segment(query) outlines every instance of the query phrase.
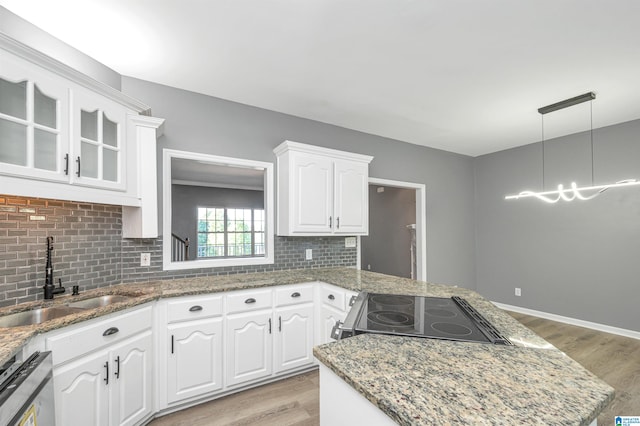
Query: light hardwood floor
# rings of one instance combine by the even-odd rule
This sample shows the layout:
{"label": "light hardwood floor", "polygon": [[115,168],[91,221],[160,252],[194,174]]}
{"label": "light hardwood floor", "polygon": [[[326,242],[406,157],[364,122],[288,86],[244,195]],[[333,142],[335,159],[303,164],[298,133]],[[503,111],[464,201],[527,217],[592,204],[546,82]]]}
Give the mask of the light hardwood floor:
{"label": "light hardwood floor", "polygon": [[[159,418],[151,422],[148,426],[220,426],[224,425],[237,426],[251,425],[270,426],[319,426],[319,411],[318,372],[312,372],[278,382],[249,390]],[[640,340],[633,339],[560,323],[522,314],[510,312],[512,316],[558,348],[616,389],[616,398],[598,418],[598,424],[602,426],[614,424],[613,420],[616,415],[640,415]]]}
{"label": "light hardwood floor", "polygon": [[598,426],[614,425],[614,416],[640,416],[640,340],[635,339],[556,322],[524,314],[509,312],[513,317],[572,358],[614,388],[616,392],[615,400],[598,416]]}

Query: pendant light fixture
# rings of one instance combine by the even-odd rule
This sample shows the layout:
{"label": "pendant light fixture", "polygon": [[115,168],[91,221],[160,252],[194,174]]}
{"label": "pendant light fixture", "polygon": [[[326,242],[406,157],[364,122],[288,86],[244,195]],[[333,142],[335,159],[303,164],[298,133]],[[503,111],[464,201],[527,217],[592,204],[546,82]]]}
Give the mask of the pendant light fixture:
{"label": "pendant light fixture", "polygon": [[[560,201],[567,201],[580,200],[584,201],[593,199],[608,189],[622,187],[640,185],[640,181],[633,179],[622,180],[615,183],[602,185],[594,185],[593,179],[594,174],[593,127],[593,115],[592,102],[596,97],[595,92],[590,92],[549,105],[538,109],[542,117],[542,181],[543,191],[539,192],[526,190],[514,195],[509,195],[505,196],[505,200],[515,200],[523,198],[535,198],[550,204],[556,203]],[[544,115],[548,113],[552,112],[582,103],[587,101],[591,102],[590,115],[591,122],[590,131],[591,167],[591,186],[582,187],[578,187],[576,182],[572,182],[567,189],[561,184],[557,185],[557,190],[548,191],[544,191],[544,150],[545,146],[544,131]]]}

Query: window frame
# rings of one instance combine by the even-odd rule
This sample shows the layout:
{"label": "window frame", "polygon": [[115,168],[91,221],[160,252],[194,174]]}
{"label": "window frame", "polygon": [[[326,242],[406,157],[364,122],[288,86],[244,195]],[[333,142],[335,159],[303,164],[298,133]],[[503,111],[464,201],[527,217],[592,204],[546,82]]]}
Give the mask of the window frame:
{"label": "window frame", "polygon": [[[191,152],[169,149],[163,149],[163,169],[162,173],[163,179],[162,185],[163,193],[162,209],[163,213],[162,219],[163,241],[163,270],[178,270],[234,266],[265,265],[274,263],[274,238],[275,231],[274,202],[274,167],[272,163]],[[221,165],[235,167],[248,167],[264,171],[264,239],[264,255],[253,257],[198,258],[197,255],[194,260],[184,261],[172,261],[171,254],[172,190],[171,163],[172,158],[178,158],[210,163],[214,165]]]}
{"label": "window frame", "polygon": [[[233,258],[240,258],[261,257],[263,254],[256,255],[256,234],[260,234],[264,236],[265,232],[264,229],[260,231],[256,231],[255,224],[256,211],[263,212],[264,217],[264,209],[262,208],[222,207],[224,206],[198,206],[196,224],[196,234],[197,238],[196,245],[196,259],[210,259]],[[224,237],[224,255],[220,256],[199,256],[200,245],[199,234],[222,234]],[[200,213],[200,209],[213,210],[223,210],[223,222],[224,230],[221,232],[216,232],[200,231],[198,224]],[[227,212],[230,210],[249,210],[251,213],[251,227],[250,231],[238,232],[228,230],[229,216]],[[245,255],[229,255],[229,234],[249,234],[251,237],[251,254]],[[264,252],[264,240],[262,244]]]}

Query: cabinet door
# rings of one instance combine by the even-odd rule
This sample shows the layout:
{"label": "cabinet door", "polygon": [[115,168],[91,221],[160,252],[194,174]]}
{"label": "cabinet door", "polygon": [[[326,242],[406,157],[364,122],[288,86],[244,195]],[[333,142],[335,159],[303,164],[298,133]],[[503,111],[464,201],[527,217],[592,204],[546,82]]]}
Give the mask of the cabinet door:
{"label": "cabinet door", "polygon": [[128,340],[111,349],[110,356],[112,366],[110,372],[111,376],[110,380],[112,408],[112,425],[135,425],[152,412],[153,369],[152,360],[152,331],[147,331]]}
{"label": "cabinet door", "polygon": [[185,399],[210,393],[222,389],[222,318],[216,318],[169,325],[168,330],[168,341],[170,345],[168,349],[167,394],[167,401],[171,403]]}
{"label": "cabinet door", "polygon": [[69,181],[68,177],[65,173],[65,155],[68,150],[68,92],[64,86],[54,80],[42,69],[12,56],[6,52],[0,52],[0,61],[2,65],[0,72],[0,173],[56,181]]}
{"label": "cabinet door", "polygon": [[318,345],[334,341],[331,337],[331,332],[333,327],[337,321],[343,321],[346,317],[346,312],[324,304],[322,304],[320,311],[321,317],[319,321],[319,335],[316,340],[316,344]]}
{"label": "cabinet door", "polygon": [[73,149],[71,170],[73,171],[72,182],[76,184],[116,190],[125,190],[125,153],[126,109],[102,97],[77,89],[72,92],[73,108],[71,115],[72,119],[72,130],[71,137]]}
{"label": "cabinet door", "polygon": [[330,233],[334,222],[333,213],[333,161],[327,157],[295,153],[292,158],[292,194],[290,199],[292,216],[292,232],[309,233]]}
{"label": "cabinet door", "polygon": [[53,382],[54,383],[56,424],[68,426],[107,425],[109,420],[109,401],[108,394],[110,386],[105,379],[111,380],[111,364],[107,373],[108,352],[100,351],[95,354],[87,356],[61,367],[54,369]]}
{"label": "cabinet door", "polygon": [[313,364],[314,359],[312,351],[313,349],[313,305],[307,304],[277,309],[275,312],[274,342],[275,346],[275,371],[276,373]]}
{"label": "cabinet door", "polygon": [[226,357],[227,363],[226,384],[230,386],[239,384],[270,376],[272,372],[272,311],[268,310],[228,316],[226,330]]}
{"label": "cabinet door", "polygon": [[335,160],[335,220],[334,233],[345,234],[368,234],[368,165],[364,163]]}

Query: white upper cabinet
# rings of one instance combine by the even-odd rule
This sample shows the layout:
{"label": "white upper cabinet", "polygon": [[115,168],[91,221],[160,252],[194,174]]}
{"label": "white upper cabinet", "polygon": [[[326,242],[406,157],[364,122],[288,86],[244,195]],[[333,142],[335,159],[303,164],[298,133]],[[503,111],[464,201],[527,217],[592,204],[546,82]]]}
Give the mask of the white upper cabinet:
{"label": "white upper cabinet", "polygon": [[277,156],[277,203],[278,209],[277,235],[289,235],[310,236],[343,234],[348,235],[368,235],[368,165],[373,157],[318,147],[290,141],[286,141],[274,149]]}
{"label": "white upper cabinet", "polygon": [[66,181],[64,156],[67,151],[69,128],[68,111],[68,91],[45,72],[36,67],[31,67],[14,57],[2,55],[0,72],[0,160],[2,173],[17,176],[30,176],[40,179],[59,181]]}
{"label": "white upper cabinet", "polygon": [[77,90],[73,92],[72,122],[73,166],[72,182],[81,185],[125,191],[126,187],[126,177],[124,164],[125,158],[125,138],[127,110],[121,106],[111,101],[84,91]]}
{"label": "white upper cabinet", "polygon": [[[149,113],[148,106],[0,33],[0,135],[0,185],[3,193],[19,196],[37,197],[128,206],[144,211],[127,212],[123,221],[133,222],[126,225],[130,237],[157,237],[157,223],[143,223],[139,218],[157,215],[155,173],[149,183],[150,176],[155,170],[155,143],[156,131],[164,121],[143,115]],[[146,163],[154,163],[153,170],[149,169]],[[143,199],[150,194],[151,201]]]}

